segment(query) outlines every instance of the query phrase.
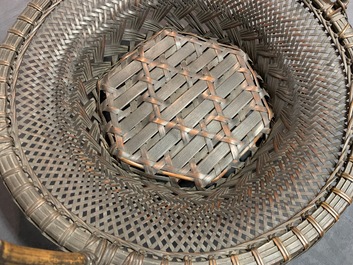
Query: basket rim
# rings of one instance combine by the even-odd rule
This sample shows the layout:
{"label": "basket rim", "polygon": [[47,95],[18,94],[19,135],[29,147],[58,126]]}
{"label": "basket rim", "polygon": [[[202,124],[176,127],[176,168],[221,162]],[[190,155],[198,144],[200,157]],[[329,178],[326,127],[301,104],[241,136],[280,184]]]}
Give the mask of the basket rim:
{"label": "basket rim", "polygon": [[[113,253],[111,260],[121,260],[130,259],[143,262],[143,253],[134,251],[129,254],[120,250],[118,246],[94,234],[77,224],[77,220],[69,220],[67,215],[54,207],[43,196],[31,183],[28,179],[17,152],[13,144],[13,137],[16,131],[13,124],[8,123],[6,111],[7,100],[12,95],[7,95],[6,88],[12,81],[10,74],[12,69],[18,69],[20,62],[10,57],[3,56],[10,51],[17,53],[23,53],[30,42],[32,37],[26,38],[29,28],[34,25],[31,32],[32,36],[46,17],[62,0],[52,3],[48,0],[32,0],[17,21],[28,23],[28,29],[17,29],[16,25],[10,30],[9,34],[17,35],[19,40],[15,45],[9,41],[5,41],[0,47],[0,64],[3,68],[0,72],[0,105],[2,109],[2,114],[0,118],[1,130],[0,172],[5,183],[16,202],[25,213],[36,223],[35,219],[31,215],[35,209],[43,209],[47,216],[60,223],[65,228],[63,232],[66,236],[59,238],[54,238],[50,231],[50,226],[40,228],[46,236],[62,245],[65,243],[65,249],[72,251],[80,251],[85,248],[98,256],[108,256]],[[311,216],[303,218],[301,223],[284,234],[268,240],[259,247],[247,251],[239,255],[234,255],[230,252],[228,257],[216,261],[220,263],[227,263],[238,264],[243,257],[250,254],[255,258],[257,264],[264,264],[263,250],[273,247],[277,248],[276,253],[285,262],[291,259],[291,254],[284,242],[288,237],[296,236],[296,244],[304,250],[308,249],[313,243],[317,242],[332,225],[337,222],[342,212],[352,203],[353,193],[352,189],[353,183],[353,178],[350,173],[353,165],[353,159],[351,157],[345,166],[345,172],[327,197],[326,201],[322,202]],[[337,44],[345,48],[348,58],[345,58],[343,49],[339,50],[343,59],[353,60],[353,42],[352,37],[345,37],[345,31],[352,28],[349,24],[343,10],[328,1],[322,0],[303,0],[307,7],[311,9],[330,33]],[[84,244],[74,241],[74,235],[78,230],[87,236],[81,240]],[[315,232],[311,238],[306,238],[302,231],[309,227]],[[344,206],[336,210],[333,202],[338,200],[344,201]],[[347,63],[347,76],[352,78],[351,63]],[[36,19],[28,17],[27,13],[28,9],[36,13]],[[351,187],[349,194],[336,187],[345,186]],[[352,106],[350,106],[349,117],[349,127],[352,127]],[[21,197],[28,197],[32,203],[28,204]],[[319,220],[325,219],[330,220],[323,226]],[[153,260],[145,259],[143,263],[154,264]],[[344,147],[349,149],[351,143],[347,140]],[[353,90],[353,83],[350,79],[350,89]],[[87,254],[92,260],[97,257]],[[329,182],[323,189],[330,187]],[[267,235],[262,235],[263,239],[266,239]],[[190,260],[185,259],[185,264]],[[16,180],[18,185],[14,186]]]}

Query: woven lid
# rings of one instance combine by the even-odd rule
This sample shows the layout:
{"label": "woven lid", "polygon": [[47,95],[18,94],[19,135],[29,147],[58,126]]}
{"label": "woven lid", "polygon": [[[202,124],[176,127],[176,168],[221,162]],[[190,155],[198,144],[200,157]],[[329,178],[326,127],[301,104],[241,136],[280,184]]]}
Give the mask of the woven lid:
{"label": "woven lid", "polygon": [[[242,0],[222,1],[200,0],[140,0],[67,0],[63,1],[33,0],[10,30],[5,42],[0,48],[0,173],[11,193],[24,212],[48,237],[67,250],[80,251],[97,264],[149,265],[156,264],[212,264],[277,264],[291,259],[320,239],[352,201],[353,187],[351,147],[352,131],[352,88],[353,29],[346,20],[343,1],[317,0]],[[134,63],[133,55],[149,49],[143,45],[158,45],[170,39],[165,28],[172,28],[181,38],[176,47],[184,40],[201,42],[200,49],[211,39],[217,43],[208,48],[213,55],[220,48],[240,62],[243,56],[235,56],[222,45],[237,46],[248,55],[266,93],[274,116],[267,138],[237,172],[230,172],[227,178],[221,178],[213,189],[184,189],[171,176],[165,184],[160,182],[162,168],[153,168],[158,159],[141,161],[143,148],[136,153],[126,148],[128,142],[118,142],[119,130],[133,133],[118,120],[125,107],[115,109],[120,113],[105,108],[110,93],[117,93],[123,89],[132,92],[131,83],[148,85],[144,93],[131,93],[140,101],[132,101],[126,112],[130,117],[139,103],[149,102],[149,114],[154,106],[167,125],[157,125],[155,117],[137,126],[157,126],[156,137],[173,130],[181,138],[180,143],[193,135],[180,133],[180,127],[169,129],[180,117],[185,121],[188,112],[196,108],[193,104],[179,109],[176,114],[166,118],[163,106],[169,107],[178,101],[171,96],[159,101],[158,89],[148,90],[149,82],[131,71],[128,78],[115,84],[114,78],[104,78],[120,71]],[[201,83],[206,87],[193,102],[211,102],[218,116],[224,109],[216,107],[223,99],[232,98],[239,85],[234,82],[234,91],[217,99],[211,89],[213,83],[201,79],[213,70],[207,67],[204,72],[195,71],[199,78],[192,78],[185,85]],[[268,110],[253,72],[245,82],[256,84],[258,94],[246,90],[244,96],[259,97],[253,111],[246,111],[244,115],[268,116]],[[122,162],[118,150],[126,151],[134,165]],[[143,70],[147,63],[137,62],[141,77],[153,72]],[[185,59],[190,62],[204,55],[195,48],[195,54]],[[181,90],[180,86],[173,86],[179,97],[194,89]],[[169,77],[171,69],[159,69],[163,71],[162,82]],[[142,143],[152,146],[157,138],[147,138]],[[256,134],[249,129],[246,134],[256,142]],[[215,65],[222,57],[220,51],[214,59]],[[217,127],[229,123],[215,120]],[[178,70],[174,75],[184,78],[183,72]],[[220,96],[220,87],[215,87],[216,96]],[[99,90],[101,84],[112,90]],[[124,98],[114,96],[114,103]],[[156,48],[156,54],[167,54]]]}

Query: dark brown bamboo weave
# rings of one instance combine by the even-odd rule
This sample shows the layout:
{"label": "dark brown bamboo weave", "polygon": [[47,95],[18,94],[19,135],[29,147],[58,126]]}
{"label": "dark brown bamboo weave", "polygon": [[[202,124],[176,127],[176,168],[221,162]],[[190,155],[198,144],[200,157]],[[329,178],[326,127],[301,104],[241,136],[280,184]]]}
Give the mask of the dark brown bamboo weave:
{"label": "dark brown bamboo weave", "polygon": [[[341,214],[352,201],[353,187],[351,147],[352,125],[352,88],[353,31],[347,20],[343,9],[348,1],[302,0],[180,1],[132,1],[126,0],[96,1],[67,0],[63,1],[33,0],[11,28],[5,41],[0,48],[0,172],[13,197],[29,218],[50,238],[66,250],[82,252],[95,264],[234,264],[278,264],[291,259],[317,242],[339,218]],[[127,53],[134,50],[136,46],[165,28],[172,28],[180,32],[189,32],[204,38],[212,38],[219,43],[236,45],[249,55],[255,69],[262,79],[262,85],[269,95],[274,118],[268,138],[238,172],[231,175],[212,189],[201,191],[180,189],[171,182],[164,184],[152,179],[141,178],[141,170],[118,162],[110,153],[99,111],[100,96],[97,89],[98,80]]]}
{"label": "dark brown bamboo weave", "polygon": [[187,35],[168,30],[163,30],[139,46],[132,52],[122,58],[116,66],[108,72],[100,82],[100,89],[103,93],[104,100],[101,106],[109,139],[110,151],[119,161],[143,170],[153,178],[160,179],[163,175],[171,177],[170,181],[177,183],[179,179],[194,182],[198,188],[203,188],[215,182],[236,169],[238,170],[243,166],[245,159],[257,150],[259,142],[268,134],[272,114],[265,100],[265,91],[259,86],[256,75],[247,62],[247,55],[236,47],[220,45],[214,41],[201,39],[194,35]]}

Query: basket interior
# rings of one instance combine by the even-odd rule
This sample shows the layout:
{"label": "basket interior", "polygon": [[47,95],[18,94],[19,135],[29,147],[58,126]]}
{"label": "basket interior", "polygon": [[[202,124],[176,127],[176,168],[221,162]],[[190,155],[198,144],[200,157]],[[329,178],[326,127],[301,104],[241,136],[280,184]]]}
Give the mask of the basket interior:
{"label": "basket interior", "polygon": [[[176,0],[172,1],[146,1],[135,5],[135,1],[106,5],[98,1],[91,2],[88,9],[81,1],[64,1],[49,16],[33,38],[22,60],[16,87],[15,112],[12,121],[18,125],[18,148],[29,177],[68,210],[67,215],[74,215],[81,225],[105,238],[149,251],[161,256],[165,253],[207,253],[235,247],[269,231],[283,231],[286,227],[279,227],[294,215],[306,212],[308,203],[314,200],[333,171],[341,154],[347,110],[347,86],[339,55],[332,45],[332,41],[312,13],[305,9],[300,1],[187,1]],[[119,163],[110,153],[99,109],[100,96],[97,90],[97,82],[120,58],[139,44],[164,28],[172,28],[181,32],[190,32],[204,38],[213,38],[220,43],[237,45],[248,54],[262,80],[261,84],[269,94],[274,116],[271,133],[255,154],[245,162],[244,168],[212,189],[203,191],[181,189],[169,182],[165,184],[155,180],[140,178],[144,173],[126,164]],[[92,14],[100,8],[107,8],[111,10],[109,18]],[[72,9],[73,2],[77,4],[72,14],[64,11]]]}

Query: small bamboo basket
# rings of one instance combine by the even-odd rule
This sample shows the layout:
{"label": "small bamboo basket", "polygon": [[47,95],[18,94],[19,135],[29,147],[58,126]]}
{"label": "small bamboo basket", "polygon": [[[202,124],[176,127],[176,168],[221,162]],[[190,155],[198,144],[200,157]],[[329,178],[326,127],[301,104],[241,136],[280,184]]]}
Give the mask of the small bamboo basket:
{"label": "small bamboo basket", "polygon": [[[353,191],[352,125],[353,57],[353,29],[348,23],[345,11],[348,1],[314,0],[71,0],[32,0],[9,31],[4,43],[0,47],[0,174],[18,205],[43,234],[66,250],[80,253],[62,256],[65,260],[76,257],[77,264],[162,265],[245,265],[281,264],[289,261],[316,243],[339,219],[344,210],[352,203]],[[2,242],[0,254],[5,255],[12,246]],[[48,259],[56,258],[59,253],[49,253]]]}
{"label": "small bamboo basket", "polygon": [[198,188],[203,188],[215,182],[232,171],[239,170],[249,156],[257,150],[259,141],[265,139],[270,130],[271,112],[265,99],[266,92],[259,86],[255,72],[250,68],[246,54],[238,48],[218,44],[214,41],[202,39],[190,34],[180,34],[174,31],[164,30],[138,46],[134,51],[123,57],[101,81],[100,86],[104,99],[101,108],[107,118],[106,126],[112,153],[119,160],[131,166],[142,169],[151,176],[158,179],[164,175],[174,178],[171,182],[178,183],[177,179],[195,182]]}

